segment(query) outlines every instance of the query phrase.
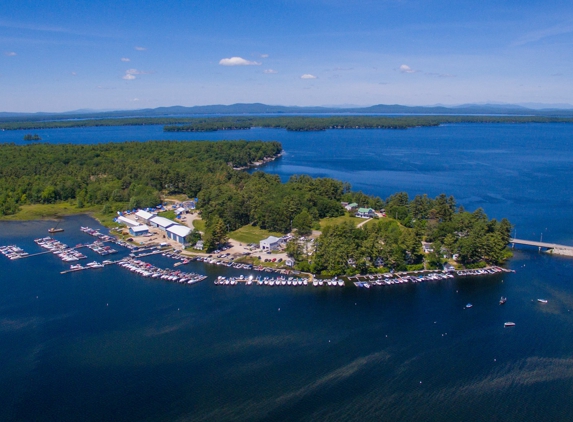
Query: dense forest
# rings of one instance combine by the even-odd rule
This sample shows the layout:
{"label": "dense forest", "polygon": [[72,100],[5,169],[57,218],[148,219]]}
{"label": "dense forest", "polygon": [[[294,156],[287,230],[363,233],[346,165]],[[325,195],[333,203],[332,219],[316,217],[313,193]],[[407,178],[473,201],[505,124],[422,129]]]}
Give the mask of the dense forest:
{"label": "dense forest", "polygon": [[61,201],[74,201],[80,206],[103,204],[113,211],[116,207],[127,205],[131,208],[153,206],[160,202],[159,193],[183,193],[194,197],[206,187],[219,184],[224,180],[236,176],[232,166],[246,166],[255,161],[274,156],[281,152],[282,148],[279,142],[246,141],[196,142],[182,141],[152,141],[83,145],[32,144],[24,146],[9,144],[0,144],[0,215],[14,214],[21,204],[50,203]]}
{"label": "dense forest", "polygon": [[0,129],[9,130],[26,130],[107,126],[121,126],[164,125],[164,132],[202,132],[224,130],[249,129],[253,127],[276,128],[281,128],[293,131],[316,131],[330,129],[354,129],[358,128],[367,129],[379,128],[386,129],[403,129],[421,126],[437,126],[443,124],[474,123],[573,123],[573,118],[567,117],[521,116],[482,116],[470,115],[466,116],[430,115],[404,116],[355,116],[237,116],[213,117],[143,117],[63,120],[43,121],[12,121],[0,122]]}
{"label": "dense forest", "polygon": [[[508,257],[507,245],[510,237],[511,225],[508,220],[489,220],[481,208],[471,213],[456,205],[454,198],[441,195],[434,199],[423,196],[416,196],[411,202],[406,193],[399,193],[388,197],[384,203],[389,216],[397,214],[399,220],[388,218],[376,219],[360,228],[349,222],[326,227],[316,242],[315,254],[305,257],[296,238],[289,246],[291,252],[302,262],[302,266],[314,272],[329,275],[351,274],[395,270],[415,270],[425,268],[440,268],[444,261],[454,258],[467,267],[479,267],[488,264],[499,264]],[[421,246],[423,240],[431,246],[425,254]]]}

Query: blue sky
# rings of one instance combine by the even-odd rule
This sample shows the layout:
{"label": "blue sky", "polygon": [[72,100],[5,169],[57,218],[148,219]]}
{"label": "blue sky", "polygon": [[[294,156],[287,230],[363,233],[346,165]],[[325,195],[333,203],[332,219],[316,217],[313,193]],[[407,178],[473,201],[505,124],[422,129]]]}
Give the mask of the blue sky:
{"label": "blue sky", "polygon": [[310,0],[258,1],[146,1],[99,0],[93,2],[4,0],[0,9],[0,111],[62,111],[80,109],[126,109],[178,105],[230,104],[240,102],[257,102],[286,105],[400,104],[417,105],[497,102],[506,103],[573,103],[573,1],[480,1],[386,0],[368,1]]}

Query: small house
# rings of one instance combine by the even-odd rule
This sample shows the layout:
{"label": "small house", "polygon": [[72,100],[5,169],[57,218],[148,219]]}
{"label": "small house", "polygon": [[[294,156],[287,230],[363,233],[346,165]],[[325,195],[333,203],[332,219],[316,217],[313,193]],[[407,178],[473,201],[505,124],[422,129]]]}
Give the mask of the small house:
{"label": "small house", "polygon": [[133,236],[141,236],[149,233],[149,227],[146,225],[138,225],[129,228],[129,233]]}
{"label": "small house", "polygon": [[358,204],[356,203],[351,203],[349,204],[344,207],[347,211],[351,211],[352,210],[358,208]]}
{"label": "small house", "polygon": [[285,264],[290,267],[292,267],[296,264],[295,263],[294,259],[290,258],[288,258],[285,260]]}
{"label": "small house", "polygon": [[261,250],[266,251],[270,251],[278,249],[280,247],[281,239],[274,236],[269,236],[269,237],[265,239],[260,241],[260,246]]}
{"label": "small house", "polygon": [[203,250],[204,246],[204,241],[202,240],[200,240],[195,244],[194,249],[199,250]]}
{"label": "small house", "polygon": [[166,229],[166,233],[169,238],[176,241],[182,245],[185,246],[187,243],[185,239],[191,232],[191,228],[181,225],[172,225]]}
{"label": "small house", "polygon": [[421,242],[422,244],[423,252],[427,254],[428,253],[433,252],[433,248],[431,243],[425,242]]}
{"label": "small house", "polygon": [[359,208],[357,212],[356,213],[356,217],[365,218],[371,218],[376,216],[376,212],[371,208]]}
{"label": "small house", "polygon": [[454,271],[455,269],[453,265],[449,263],[445,263],[443,266],[444,271]]}

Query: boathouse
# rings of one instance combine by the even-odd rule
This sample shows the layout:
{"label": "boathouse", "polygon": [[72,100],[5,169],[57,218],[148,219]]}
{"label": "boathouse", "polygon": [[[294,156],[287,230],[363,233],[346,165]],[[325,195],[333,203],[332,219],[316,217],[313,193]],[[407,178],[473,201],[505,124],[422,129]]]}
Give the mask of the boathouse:
{"label": "boathouse", "polygon": [[151,218],[149,222],[153,227],[157,227],[161,230],[166,231],[167,228],[173,225],[178,224],[173,221],[163,217],[158,216],[154,216],[156,217]]}
{"label": "boathouse", "polygon": [[280,245],[281,239],[274,236],[269,236],[269,237],[265,239],[260,241],[260,246],[261,250],[266,251],[270,251],[278,249]]}
{"label": "boathouse", "polygon": [[376,216],[376,212],[371,208],[359,208],[357,212],[356,213],[356,217],[365,218],[371,218]]}
{"label": "boathouse", "polygon": [[146,225],[136,225],[138,226],[130,227],[129,229],[129,233],[134,236],[139,236],[144,235],[149,233],[149,227]]}
{"label": "boathouse", "polygon": [[171,239],[176,241],[182,245],[185,246],[187,243],[185,239],[191,232],[191,228],[181,225],[172,225],[166,229],[167,236]]}

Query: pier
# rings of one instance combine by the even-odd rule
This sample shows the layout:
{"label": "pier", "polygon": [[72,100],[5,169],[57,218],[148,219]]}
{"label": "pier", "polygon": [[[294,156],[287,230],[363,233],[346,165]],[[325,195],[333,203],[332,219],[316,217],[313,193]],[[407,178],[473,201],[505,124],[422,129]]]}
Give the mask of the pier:
{"label": "pier", "polygon": [[521,245],[533,246],[538,247],[540,252],[543,248],[548,250],[548,252],[560,255],[573,256],[573,246],[563,245],[559,244],[528,240],[513,238],[509,241],[513,249],[516,244]]}

